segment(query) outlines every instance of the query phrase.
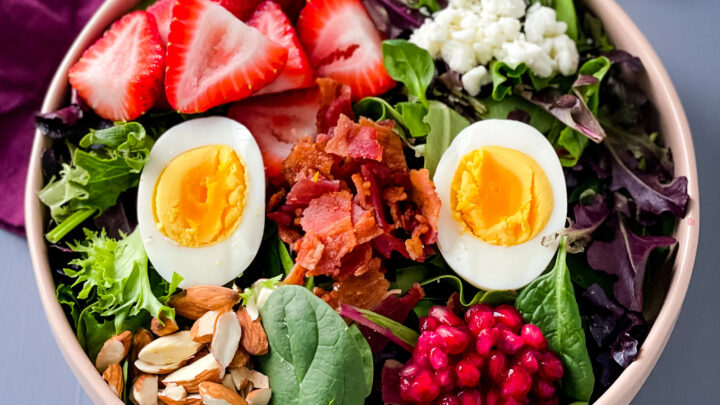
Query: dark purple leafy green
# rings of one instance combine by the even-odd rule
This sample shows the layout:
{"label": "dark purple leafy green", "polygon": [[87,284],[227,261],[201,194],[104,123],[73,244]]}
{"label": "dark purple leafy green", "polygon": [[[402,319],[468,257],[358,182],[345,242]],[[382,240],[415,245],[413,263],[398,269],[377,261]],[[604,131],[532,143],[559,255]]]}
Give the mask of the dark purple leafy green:
{"label": "dark purple leafy green", "polygon": [[567,249],[568,253],[578,253],[584,251],[585,247],[592,241],[592,235],[610,214],[610,210],[604,197],[599,194],[595,194],[592,198],[592,202],[587,205],[579,203],[574,206],[574,221],[570,221],[570,226],[550,236],[543,238],[543,244],[554,242],[559,236],[567,236]]}
{"label": "dark purple leafy green", "polygon": [[[418,8],[411,5],[400,0],[364,0],[363,2],[371,18],[380,32],[384,33],[387,38],[392,39],[396,38],[406,31],[418,28],[428,16],[422,14]],[[437,2],[432,1],[425,3],[437,5]]]}
{"label": "dark purple leafy green", "polygon": [[[425,295],[422,288],[416,282],[408,291],[405,295],[401,297],[395,294],[392,294],[385,298],[378,306],[374,308],[374,312],[400,323],[404,322],[414,307]],[[367,340],[373,354],[378,354],[385,348],[390,341],[387,337],[379,333],[375,332],[370,328],[360,325],[359,330]]]}
{"label": "dark purple leafy green", "polygon": [[383,403],[391,405],[404,405],[405,403],[401,397],[400,392],[400,377],[399,373],[403,366],[403,364],[395,360],[388,360],[384,363],[381,375],[382,393],[382,399]]}
{"label": "dark purple leafy green", "polygon": [[641,311],[643,302],[643,284],[646,265],[649,255],[655,248],[673,245],[677,241],[673,238],[666,236],[638,236],[628,228],[622,216],[618,214],[611,224],[614,229],[614,238],[609,242],[595,240],[588,249],[588,262],[592,268],[619,276],[613,287],[614,297],[626,308],[633,311]]}

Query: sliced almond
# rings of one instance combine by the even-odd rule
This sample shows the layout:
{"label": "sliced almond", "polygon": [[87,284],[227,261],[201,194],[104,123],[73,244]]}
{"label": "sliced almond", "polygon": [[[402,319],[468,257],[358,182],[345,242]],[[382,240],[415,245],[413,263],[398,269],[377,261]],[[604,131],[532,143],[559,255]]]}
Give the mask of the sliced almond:
{"label": "sliced almond", "polygon": [[199,385],[200,394],[205,405],[247,405],[247,402],[233,390],[231,390],[221,384],[209,382],[204,382]]}
{"label": "sliced almond", "polygon": [[234,392],[237,392],[236,388],[233,381],[231,374],[227,374],[222,378],[221,382],[224,386],[230,389]]}
{"label": "sliced almond", "polygon": [[244,367],[248,366],[250,359],[250,355],[242,347],[238,347],[238,349],[235,354],[228,367],[232,367],[235,368],[240,367]]}
{"label": "sliced almond", "polygon": [[168,304],[173,307],[179,315],[191,320],[196,320],[209,310],[226,311],[232,308],[239,301],[239,294],[232,289],[213,285],[202,285],[189,288],[173,295]]}
{"label": "sliced almond", "polygon": [[236,353],[239,347],[242,331],[239,322],[235,313],[231,311],[220,314],[216,320],[215,330],[210,347],[210,351],[215,357],[223,369],[228,367]]}
{"label": "sliced almond", "polygon": [[96,359],[95,364],[99,372],[102,373],[112,364],[119,364],[129,352],[132,335],[131,331],[125,331],[117,335],[113,336],[104,343]]}
{"label": "sliced almond", "polygon": [[132,364],[140,371],[144,373],[153,374],[168,374],[182,367],[185,363],[185,360],[177,363],[165,365],[158,365],[147,363],[141,360],[137,360]]}
{"label": "sliced almond", "polygon": [[123,374],[122,369],[120,365],[116,363],[109,365],[103,373],[103,377],[110,387],[114,394],[121,398],[123,391]]}
{"label": "sliced almond", "polygon": [[156,319],[158,318],[153,318],[151,322],[151,328],[152,332],[158,336],[165,336],[173,333],[178,331],[179,327],[176,321],[173,319],[166,318],[164,315],[161,315],[161,320]]}
{"label": "sliced almond", "polygon": [[151,332],[144,328],[140,328],[135,331],[135,333],[133,337],[133,341],[130,360],[133,362],[137,360],[139,352],[148,344],[154,340],[154,337]]}
{"label": "sliced almond", "polygon": [[210,343],[212,339],[216,322],[220,312],[212,310],[214,311],[208,311],[195,321],[190,331],[192,340],[201,343]]}
{"label": "sliced almond", "polygon": [[247,394],[246,398],[246,402],[250,405],[267,405],[271,399],[272,391],[268,388],[257,389],[252,391]]}
{"label": "sliced almond", "polygon": [[196,354],[202,348],[203,344],[193,341],[190,335],[190,331],[181,331],[176,333],[158,338],[145,346],[139,353],[138,358],[147,363],[158,365],[174,364],[186,360]]}
{"label": "sliced almond", "polygon": [[242,329],[241,345],[250,355],[262,355],[268,353],[268,342],[266,333],[263,328],[259,318],[253,321],[247,311],[244,307],[240,307],[237,312],[237,317]]}
{"label": "sliced almond", "polygon": [[132,393],[132,398],[137,405],[158,405],[158,378],[156,375],[142,374],[134,381]]}
{"label": "sliced almond", "polygon": [[261,373],[257,371],[248,369],[247,367],[241,367],[239,368],[231,368],[230,372],[233,378],[233,380],[238,391],[245,387],[248,382],[252,383],[255,388],[269,388],[269,382],[268,377]]}
{"label": "sliced almond", "polygon": [[158,398],[164,403],[168,405],[177,405],[184,404],[187,397],[187,393],[184,387],[173,384],[168,384],[165,389],[158,392]]}
{"label": "sliced almond", "polygon": [[173,383],[177,385],[182,386],[190,393],[198,393],[198,384],[207,381],[220,382],[224,372],[215,358],[212,354],[209,354],[191,364],[179,369],[167,376],[162,380],[163,384],[168,384]]}

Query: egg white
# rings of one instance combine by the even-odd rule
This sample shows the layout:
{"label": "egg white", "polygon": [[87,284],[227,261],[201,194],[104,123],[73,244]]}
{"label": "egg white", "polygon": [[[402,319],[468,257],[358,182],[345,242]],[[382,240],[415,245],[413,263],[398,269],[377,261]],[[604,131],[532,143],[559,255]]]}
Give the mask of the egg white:
{"label": "egg white", "polygon": [[[562,228],[565,224],[567,207],[566,185],[561,165],[554,149],[544,135],[528,124],[512,120],[484,120],[475,123],[461,131],[444,153],[437,167],[433,180],[442,203],[438,223],[438,247],[448,265],[460,276],[475,287],[486,290],[518,289],[526,285],[541,274],[551,260],[557,249],[557,244],[543,246],[541,242],[543,237]],[[455,219],[451,207],[451,184],[460,160],[466,155],[484,146],[499,146],[523,152],[535,160],[545,173],[552,188],[553,208],[549,221],[536,237],[520,244],[506,247],[487,243],[472,234],[465,224]]]}
{"label": "egg white", "polygon": [[[149,159],[142,172],[139,183],[137,208],[138,226],[142,240],[150,261],[161,276],[170,282],[175,271],[184,278],[179,287],[184,288],[202,284],[222,285],[234,279],[248,267],[258,251],[262,238],[265,220],[265,182],[263,162],[260,151],[252,135],[246,127],[236,121],[223,117],[208,117],[190,120],[175,126],[164,133],[153,146]],[[153,214],[152,203],[154,188],[160,174],[172,159],[185,152],[202,146],[220,144],[228,145],[235,151],[246,168],[247,190],[245,207],[239,225],[233,233],[225,239],[212,245],[200,247],[187,247],[181,246],[158,230]]]}

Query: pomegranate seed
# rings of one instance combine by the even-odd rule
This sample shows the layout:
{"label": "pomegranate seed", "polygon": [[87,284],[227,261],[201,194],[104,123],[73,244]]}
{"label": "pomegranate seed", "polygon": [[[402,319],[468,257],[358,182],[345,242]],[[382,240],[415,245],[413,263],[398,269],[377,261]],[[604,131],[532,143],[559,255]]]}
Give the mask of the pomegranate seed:
{"label": "pomegranate seed", "polygon": [[540,350],[545,350],[547,347],[547,342],[539,327],[535,325],[531,324],[524,324],[521,329],[521,336],[525,339],[525,343],[529,346],[535,349]]}
{"label": "pomegranate seed", "polygon": [[501,388],[501,394],[506,397],[512,397],[516,399],[522,399],[525,397],[532,387],[532,378],[522,367],[512,367],[505,372]]}
{"label": "pomegranate seed", "polygon": [[480,377],[480,372],[478,368],[471,362],[464,359],[458,362],[455,369],[459,386],[473,387],[477,385],[479,381]]}
{"label": "pomegranate seed", "polygon": [[439,369],[446,366],[448,363],[448,359],[446,354],[441,349],[437,347],[430,348],[429,357],[429,361],[433,369]]}
{"label": "pomegranate seed", "polygon": [[471,306],[465,313],[464,316],[466,323],[473,334],[477,335],[482,329],[493,327],[495,324],[495,320],[493,316],[493,310],[490,306],[481,304]]}
{"label": "pomegranate seed", "polygon": [[507,397],[509,398],[504,398],[501,403],[503,405],[523,405],[523,402],[521,402],[511,397]]}
{"label": "pomegranate seed", "polygon": [[544,353],[540,363],[540,375],[549,380],[553,381],[561,379],[564,375],[564,371],[562,363],[554,354],[550,352]]}
{"label": "pomegranate seed", "polygon": [[556,389],[555,385],[551,382],[543,379],[538,379],[534,384],[532,389],[532,393],[537,397],[542,399],[546,399],[551,398],[555,395]]}
{"label": "pomegranate seed", "polygon": [[461,329],[445,325],[440,325],[435,331],[444,341],[447,348],[447,354],[458,354],[463,352],[471,340],[470,334]]}
{"label": "pomegranate seed", "polygon": [[410,362],[402,368],[399,374],[401,377],[410,378],[414,377],[416,375],[421,371],[422,371],[422,367],[417,364]]}
{"label": "pomegranate seed", "polygon": [[449,393],[446,393],[437,400],[436,403],[438,405],[461,405],[461,403],[457,396],[453,395]]}
{"label": "pomegranate seed", "polygon": [[465,390],[460,392],[459,396],[460,404],[463,405],[482,405],[482,396],[478,391],[474,390]]}
{"label": "pomegranate seed", "polygon": [[501,380],[502,376],[506,369],[507,361],[506,356],[499,352],[493,352],[490,356],[487,363],[488,374],[491,380],[495,382],[499,382]]}
{"label": "pomegranate seed", "polygon": [[447,347],[443,338],[434,331],[429,331],[421,334],[418,340],[418,343],[413,352],[413,359],[418,363],[422,365],[428,365],[430,362],[429,356],[430,352],[433,348],[437,348],[444,352],[447,352]]}
{"label": "pomegranate seed", "polygon": [[480,369],[483,365],[485,361],[483,357],[474,352],[470,351],[468,351],[468,352],[464,354],[464,359],[468,361]]}
{"label": "pomegranate seed", "polygon": [[429,317],[424,317],[420,318],[420,329],[421,333],[427,331],[434,331],[440,324],[440,323],[437,319]]}
{"label": "pomegranate seed", "polygon": [[429,402],[435,399],[440,394],[440,389],[434,380],[433,376],[428,370],[424,369],[414,377],[405,391],[401,391],[401,396],[405,401],[420,402]]}
{"label": "pomegranate seed", "polygon": [[533,350],[526,348],[521,350],[516,357],[516,364],[521,367],[525,369],[531,375],[537,372],[539,365],[539,359],[541,355],[537,352]]}
{"label": "pomegranate seed", "polygon": [[500,334],[497,345],[500,350],[508,354],[514,354],[521,349],[524,344],[524,340],[521,335],[517,335],[512,332],[508,330],[502,330]]}
{"label": "pomegranate seed", "polygon": [[496,321],[504,324],[508,326],[513,332],[518,333],[522,325],[522,317],[518,311],[511,305],[504,304],[495,308],[493,315]]}
{"label": "pomegranate seed", "polygon": [[437,305],[439,306],[433,306],[430,310],[428,316],[436,319],[442,324],[449,326],[458,326],[463,324],[463,321],[456,314],[446,307]]}
{"label": "pomegranate seed", "polygon": [[534,402],[537,405],[559,405],[559,399],[558,397],[554,397],[552,398]]}
{"label": "pomegranate seed", "polygon": [[452,390],[455,386],[455,379],[453,369],[453,367],[445,367],[439,369],[435,371],[435,380],[438,385],[444,390]]}
{"label": "pomegranate seed", "polygon": [[500,395],[495,391],[493,390],[489,390],[485,395],[485,403],[482,405],[498,405],[500,404],[502,399]]}
{"label": "pomegranate seed", "polygon": [[499,331],[495,328],[488,328],[482,330],[477,334],[477,338],[475,348],[476,352],[482,356],[487,356],[497,341],[499,336]]}

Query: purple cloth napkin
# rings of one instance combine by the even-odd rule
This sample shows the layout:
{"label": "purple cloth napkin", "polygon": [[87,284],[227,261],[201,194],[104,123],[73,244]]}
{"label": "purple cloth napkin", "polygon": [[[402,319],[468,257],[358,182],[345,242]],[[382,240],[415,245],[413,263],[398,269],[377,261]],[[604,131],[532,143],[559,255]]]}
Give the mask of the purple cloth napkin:
{"label": "purple cloth napkin", "polygon": [[0,227],[18,233],[24,232],[23,196],[28,160],[34,132],[34,116],[39,110],[51,77],[74,39],[103,0],[0,0],[0,189],[2,193],[0,200]]}

